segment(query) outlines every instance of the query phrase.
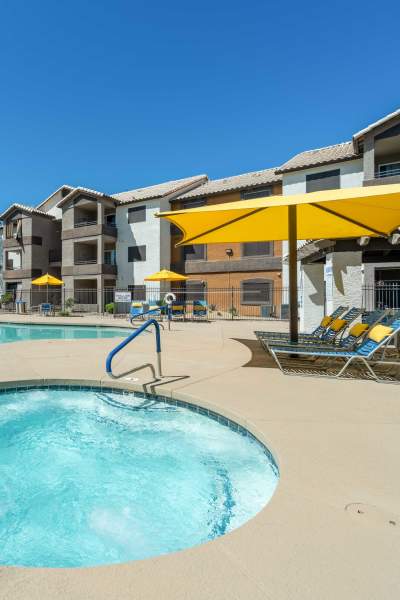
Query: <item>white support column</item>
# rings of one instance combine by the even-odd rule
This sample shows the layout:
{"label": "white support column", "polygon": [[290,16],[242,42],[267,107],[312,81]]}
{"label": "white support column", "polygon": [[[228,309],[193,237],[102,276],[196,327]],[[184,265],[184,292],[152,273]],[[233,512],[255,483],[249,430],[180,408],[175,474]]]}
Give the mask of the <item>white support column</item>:
{"label": "white support column", "polygon": [[324,263],[315,263],[311,264],[302,265],[302,278],[303,282],[302,291],[302,303],[300,311],[300,331],[305,332],[311,331],[317,327],[321,320],[324,314],[325,289],[324,274]]}
{"label": "white support column", "polygon": [[336,252],[327,255],[326,260],[325,274],[326,284],[326,310],[328,314],[340,305],[361,307],[362,303],[362,251],[358,252]]}

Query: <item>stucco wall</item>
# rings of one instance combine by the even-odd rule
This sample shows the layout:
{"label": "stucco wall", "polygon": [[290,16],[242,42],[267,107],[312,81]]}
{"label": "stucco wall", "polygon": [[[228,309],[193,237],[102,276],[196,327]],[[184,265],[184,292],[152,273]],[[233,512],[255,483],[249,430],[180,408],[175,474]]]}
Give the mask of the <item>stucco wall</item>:
{"label": "stucco wall", "polygon": [[[131,285],[143,285],[145,277],[161,269],[170,267],[170,224],[155,217],[155,213],[161,210],[168,210],[169,204],[167,200],[149,200],[129,205],[120,206],[116,208],[116,224],[118,231],[118,236],[116,246],[116,258],[118,266],[118,272],[117,287],[124,289]],[[137,207],[146,206],[146,220],[138,223],[128,223],[128,209],[133,206]],[[146,245],[146,261],[128,262],[128,247],[133,246],[141,246]]]}
{"label": "stucco wall", "polygon": [[[283,195],[289,195],[306,193],[306,175],[313,174],[338,169],[340,169],[340,188],[353,187],[361,187],[363,184],[363,163],[362,159],[355,160],[325,165],[291,173],[283,174]],[[288,264],[283,264],[282,280],[284,287],[288,286]],[[288,246],[287,242],[283,242],[282,247],[282,254],[287,256]],[[299,241],[299,245],[303,241]]]}

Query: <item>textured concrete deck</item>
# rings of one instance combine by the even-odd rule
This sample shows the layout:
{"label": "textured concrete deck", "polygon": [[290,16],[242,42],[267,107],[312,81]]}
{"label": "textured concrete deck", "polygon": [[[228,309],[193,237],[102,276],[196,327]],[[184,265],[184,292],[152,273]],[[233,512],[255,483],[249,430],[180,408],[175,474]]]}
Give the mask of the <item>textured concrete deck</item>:
{"label": "textured concrete deck", "polygon": [[[0,600],[44,600],[57,598],[87,600],[213,599],[268,600],[308,599],[329,600],[389,600],[400,596],[400,387],[393,385],[381,385],[366,381],[342,381],[284,376],[269,365],[251,333],[261,326],[278,328],[278,324],[225,322],[221,323],[175,323],[171,332],[162,332],[165,379],[156,381],[150,366],[132,372],[139,365],[155,363],[153,334],[145,334],[115,358],[114,367],[121,383],[211,406],[250,428],[272,449],[279,463],[282,477],[272,501],[253,519],[239,529],[210,543],[175,554],[119,565],[86,569],[0,569]],[[104,372],[104,359],[117,340],[98,340],[22,342],[0,346],[0,381],[55,379],[85,379],[110,383]]]}

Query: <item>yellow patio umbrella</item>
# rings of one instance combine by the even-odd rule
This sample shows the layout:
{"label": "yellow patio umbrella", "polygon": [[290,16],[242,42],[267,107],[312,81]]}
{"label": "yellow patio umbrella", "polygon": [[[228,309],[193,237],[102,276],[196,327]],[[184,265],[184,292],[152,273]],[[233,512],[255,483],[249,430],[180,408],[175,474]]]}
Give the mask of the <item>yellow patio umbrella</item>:
{"label": "yellow patio umbrella", "polygon": [[165,218],[182,230],[183,238],[177,245],[200,243],[221,243],[289,240],[290,325],[291,339],[296,342],[298,335],[297,271],[297,239],[349,238],[366,236],[373,237],[388,237],[400,227],[400,184],[386,185],[339,189],[286,196],[275,196],[200,207],[186,210],[160,213],[156,215]]}
{"label": "yellow patio umbrella", "polygon": [[48,290],[49,286],[60,286],[64,284],[65,283],[61,280],[47,273],[46,274],[32,281],[32,285],[41,286],[47,286],[47,303],[48,301]]}
{"label": "yellow patio umbrella", "polygon": [[145,278],[145,281],[183,281],[187,280],[187,277],[171,271],[164,269]]}

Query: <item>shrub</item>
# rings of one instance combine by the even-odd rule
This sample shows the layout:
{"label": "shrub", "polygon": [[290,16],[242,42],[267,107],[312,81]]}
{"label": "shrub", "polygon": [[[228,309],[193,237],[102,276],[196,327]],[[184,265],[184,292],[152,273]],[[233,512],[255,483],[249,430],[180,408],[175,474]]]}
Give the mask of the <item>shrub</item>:
{"label": "shrub", "polygon": [[74,304],[74,298],[70,297],[65,300],[65,307],[67,310],[71,310],[73,308]]}
{"label": "shrub", "polygon": [[68,317],[70,316],[70,312],[67,310],[62,310],[57,313],[57,316],[64,317]]}
{"label": "shrub", "polygon": [[0,298],[0,304],[8,304],[13,302],[14,301],[13,294],[9,292],[5,292]]}
{"label": "shrub", "polygon": [[114,314],[115,304],[113,302],[105,305],[105,311],[110,314]]}

